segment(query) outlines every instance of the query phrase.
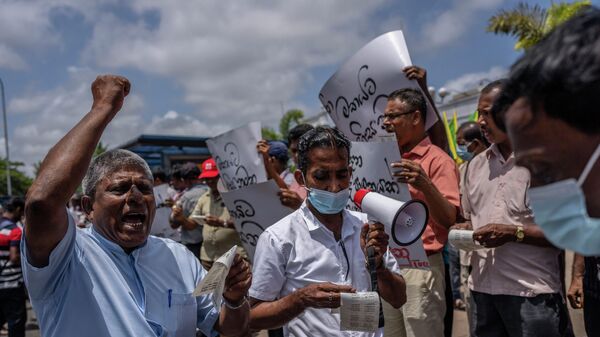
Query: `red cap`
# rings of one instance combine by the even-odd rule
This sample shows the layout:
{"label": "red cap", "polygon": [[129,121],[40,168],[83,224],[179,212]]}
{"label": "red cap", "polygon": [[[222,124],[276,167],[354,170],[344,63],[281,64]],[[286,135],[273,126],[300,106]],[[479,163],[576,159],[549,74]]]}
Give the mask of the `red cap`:
{"label": "red cap", "polygon": [[354,202],[358,208],[361,208],[362,201],[366,194],[372,191],[369,189],[360,189],[358,190],[357,190],[354,196]]}
{"label": "red cap", "polygon": [[219,172],[216,164],[213,158],[209,158],[202,163],[202,171],[198,178],[201,179],[210,178],[214,178],[218,176]]}

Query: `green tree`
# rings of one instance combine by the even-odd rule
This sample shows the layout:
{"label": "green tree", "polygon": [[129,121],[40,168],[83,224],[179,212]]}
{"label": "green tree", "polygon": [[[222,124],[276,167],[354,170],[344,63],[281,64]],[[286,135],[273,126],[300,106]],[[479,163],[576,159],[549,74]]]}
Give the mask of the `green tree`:
{"label": "green tree", "polygon": [[280,121],[279,130],[280,134],[283,139],[287,139],[288,133],[292,126],[300,123],[303,117],[304,119],[304,114],[302,110],[296,109],[291,109],[286,112]]}
{"label": "green tree", "polygon": [[273,128],[269,127],[262,127],[261,132],[262,138],[266,140],[281,140],[282,138],[282,136],[276,131]]}
{"label": "green tree", "polygon": [[515,50],[525,50],[539,42],[542,38],[556,27],[580,11],[592,5],[590,0],[583,0],[570,3],[551,3],[550,8],[545,9],[537,5],[531,6],[526,3],[519,3],[516,8],[509,10],[501,10],[495,15],[490,18],[487,31],[497,34],[511,35],[517,37],[517,41],[515,45]]}
{"label": "green tree", "polygon": [[[10,161],[10,170],[12,193],[15,196],[24,196],[31,185],[33,181],[33,179],[29,177],[23,172],[20,170],[24,167],[24,163],[20,162],[16,162]],[[7,195],[6,167],[6,160],[2,159],[0,162],[0,195]]]}
{"label": "green tree", "polygon": [[104,153],[108,150],[107,146],[106,146],[100,141],[97,145],[94,151],[93,158],[94,158]]}

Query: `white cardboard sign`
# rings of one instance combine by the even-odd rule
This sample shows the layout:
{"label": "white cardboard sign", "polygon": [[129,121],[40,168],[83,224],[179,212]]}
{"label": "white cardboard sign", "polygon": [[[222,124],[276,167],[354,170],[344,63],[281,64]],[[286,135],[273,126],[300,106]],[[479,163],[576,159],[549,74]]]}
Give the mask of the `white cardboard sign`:
{"label": "white cardboard sign", "polygon": [[[416,81],[407,79],[402,69],[412,64],[402,31],[392,31],[378,37],[367,44],[346,62],[339,69],[325,84],[318,95],[323,106],[338,128],[352,141],[367,141],[380,138],[393,138],[392,134],[387,133],[383,127],[383,114],[389,94],[398,89],[407,88],[415,88],[421,90]],[[431,102],[427,101],[426,130],[437,121],[437,116],[434,111]]]}
{"label": "white cardboard sign", "polygon": [[277,194],[280,190],[274,180],[270,180],[262,183],[252,185],[241,189],[227,192],[220,192],[231,217],[234,219],[235,227],[240,236],[241,241],[252,262],[258,239],[264,230],[292,212],[291,209],[282,205]]}
{"label": "white cardboard sign", "polygon": [[229,131],[207,140],[207,146],[217,165],[220,173],[221,179],[228,190],[235,190],[240,188],[267,181],[267,178],[262,157],[257,151],[256,145],[261,138],[261,126],[260,122],[253,122],[246,125]]}
{"label": "white cardboard sign", "polygon": [[[411,199],[407,185],[396,181],[392,175],[392,168],[389,166],[394,162],[400,161],[401,157],[396,140],[392,141],[364,142],[352,142],[350,157],[350,164],[353,170],[350,187],[352,200],[356,191],[362,188],[366,188],[391,198],[402,201],[406,201]],[[429,262],[423,247],[422,239],[418,239],[416,242],[408,246],[401,246],[390,240],[389,243],[389,248],[391,252],[397,260],[401,268],[406,268],[429,269]],[[357,210],[357,208],[352,201],[348,204],[350,209]]]}

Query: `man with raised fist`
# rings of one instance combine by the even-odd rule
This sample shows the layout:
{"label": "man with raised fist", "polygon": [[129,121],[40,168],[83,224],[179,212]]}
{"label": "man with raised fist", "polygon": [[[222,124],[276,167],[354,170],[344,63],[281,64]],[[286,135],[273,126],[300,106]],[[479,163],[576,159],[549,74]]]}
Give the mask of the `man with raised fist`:
{"label": "man with raised fist", "polygon": [[[24,278],[43,336],[195,336],[197,328],[209,336],[246,334],[250,312],[245,296],[252,280],[249,265],[237,255],[227,277],[222,308],[214,308],[210,297],[193,297],[192,292],[206,274],[199,262],[185,247],[170,240],[148,236],[155,212],[152,175],[145,161],[135,154],[125,150],[111,150],[97,157],[89,164],[95,148],[104,130],[121,108],[130,89],[130,82],[125,77],[106,75],[97,78],[92,84],[93,104],[90,112],[50,150],[27,196],[25,209],[26,215],[25,233],[21,246]],[[81,182],[83,187],[82,207],[93,224],[89,229],[77,230],[65,206]]]}

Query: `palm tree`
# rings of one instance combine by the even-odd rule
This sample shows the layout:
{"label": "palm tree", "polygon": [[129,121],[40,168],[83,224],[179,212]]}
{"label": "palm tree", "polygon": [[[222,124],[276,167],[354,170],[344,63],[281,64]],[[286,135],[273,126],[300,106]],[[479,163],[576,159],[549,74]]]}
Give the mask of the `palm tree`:
{"label": "palm tree", "polygon": [[502,34],[516,36],[518,40],[515,45],[515,49],[521,49],[525,50],[539,42],[543,37],[557,26],[587,7],[591,6],[591,0],[583,0],[570,3],[552,3],[549,9],[545,9],[537,5],[531,6],[526,3],[519,3],[515,9],[509,10],[501,10],[495,15],[490,18],[487,31],[497,34]]}

